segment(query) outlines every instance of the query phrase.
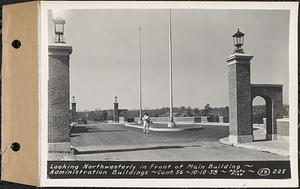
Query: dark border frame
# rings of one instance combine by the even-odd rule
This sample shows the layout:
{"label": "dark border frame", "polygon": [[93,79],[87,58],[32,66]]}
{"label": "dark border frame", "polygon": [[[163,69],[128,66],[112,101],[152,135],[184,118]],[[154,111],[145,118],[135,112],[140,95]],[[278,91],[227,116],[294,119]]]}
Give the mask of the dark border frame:
{"label": "dark border frame", "polygon": [[[1,0],[0,5],[0,98],[2,95],[2,46],[2,7],[3,5],[19,3],[23,2],[38,1],[36,0]],[[0,188],[3,189],[31,189],[36,188],[38,187],[29,186],[8,182],[0,181]],[[300,105],[300,97],[299,99],[300,91],[300,67],[299,62],[298,63],[298,161],[299,163],[300,154],[300,150],[299,146],[300,146],[299,140],[300,130],[300,119],[299,121],[300,111],[299,107]],[[300,25],[299,18],[298,21],[298,35],[299,33]],[[1,100],[0,103],[0,116],[2,108],[1,105]],[[298,61],[299,61],[300,57],[300,55],[298,52]],[[299,46],[300,39],[298,36],[298,44]],[[262,0],[265,1],[271,2],[273,1],[267,0]],[[58,189],[60,188],[63,189],[62,187],[54,187]],[[1,124],[1,115],[0,117],[0,126]],[[298,173],[300,176],[300,172],[298,168]],[[0,136],[1,134],[1,126],[0,128]],[[1,151],[0,153],[0,161],[1,159]],[[298,14],[300,13],[298,7]],[[70,0],[73,1],[79,1],[77,0]],[[0,164],[0,170],[1,168],[1,162]],[[0,179],[1,177],[1,172],[0,174]],[[96,0],[91,0],[94,1],[98,1]],[[61,1],[63,0],[59,0],[57,1]],[[1,145],[1,141],[0,139],[0,143]],[[300,186],[300,182],[299,180],[299,184]],[[77,188],[71,187],[75,189]],[[82,188],[80,189],[84,189],[86,188]],[[92,189],[94,188],[90,188],[88,189]],[[291,1],[293,0],[288,0]],[[284,1],[287,2],[289,1]]]}

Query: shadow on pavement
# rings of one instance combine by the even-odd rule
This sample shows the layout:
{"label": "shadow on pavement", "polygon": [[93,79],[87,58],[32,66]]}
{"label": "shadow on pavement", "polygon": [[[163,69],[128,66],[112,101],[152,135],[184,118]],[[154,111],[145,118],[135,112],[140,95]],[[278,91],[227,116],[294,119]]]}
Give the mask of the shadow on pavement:
{"label": "shadow on pavement", "polygon": [[[96,132],[123,132],[128,130],[109,130],[103,131],[105,130],[98,130]],[[96,131],[92,131],[94,132]]]}
{"label": "shadow on pavement", "polygon": [[79,126],[74,126],[76,127],[72,128],[71,133],[84,133],[88,132],[89,129],[87,127]]}
{"label": "shadow on pavement", "polygon": [[99,150],[83,151],[81,152],[75,149],[74,150],[74,155],[88,154],[105,153],[120,152],[137,151],[148,150],[165,149],[172,149],[181,148],[185,148],[185,146],[156,146],[152,147],[146,147],[138,148],[124,149],[120,149],[104,150]]}
{"label": "shadow on pavement", "polygon": [[267,139],[257,139],[253,140],[253,142],[256,142],[267,141]]}
{"label": "shadow on pavement", "polygon": [[71,130],[71,134],[76,133],[90,133],[105,132],[121,132],[126,131],[128,130],[122,129],[108,130],[104,130],[97,128],[90,128],[82,126],[77,126],[75,127]]}

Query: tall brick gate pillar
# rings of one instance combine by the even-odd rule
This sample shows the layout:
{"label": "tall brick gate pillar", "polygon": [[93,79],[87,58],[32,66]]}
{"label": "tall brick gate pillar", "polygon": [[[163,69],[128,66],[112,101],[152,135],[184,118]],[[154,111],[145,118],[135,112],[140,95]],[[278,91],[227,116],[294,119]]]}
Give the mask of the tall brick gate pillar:
{"label": "tall brick gate pillar", "polygon": [[72,52],[72,47],[67,45],[64,43],[57,43],[48,47],[49,53],[49,70],[48,93],[48,135],[49,151],[56,152],[70,152],[70,104],[69,89],[70,85],[69,78],[69,59]]}
{"label": "tall brick gate pillar", "polygon": [[118,106],[117,97],[115,97],[114,108],[114,120],[115,122],[119,122],[119,113]]}
{"label": "tall brick gate pillar", "polygon": [[252,114],[251,110],[252,108],[251,95],[250,72],[250,60],[254,57],[247,54],[241,53],[235,53],[231,55],[226,59],[228,64],[229,78],[229,120],[230,124],[229,133],[229,142],[236,143],[240,143],[251,142],[253,141],[252,122],[251,117],[252,119]]}
{"label": "tall brick gate pillar", "polygon": [[73,122],[77,122],[77,118],[76,105],[75,98],[73,95],[72,99],[71,108],[72,106],[71,111],[71,121]]}

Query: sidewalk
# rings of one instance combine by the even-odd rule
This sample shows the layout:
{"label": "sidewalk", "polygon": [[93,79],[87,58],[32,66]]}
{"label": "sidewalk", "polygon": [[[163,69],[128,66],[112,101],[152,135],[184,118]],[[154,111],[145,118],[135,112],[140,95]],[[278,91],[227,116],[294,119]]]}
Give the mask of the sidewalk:
{"label": "sidewalk", "polygon": [[248,143],[233,143],[229,142],[228,137],[224,138],[222,138],[218,141],[221,143],[227,145],[233,146],[250,149],[261,151],[268,152],[276,154],[287,157],[290,153],[289,152],[289,143],[285,141],[278,141],[280,140],[274,141],[256,141]]}

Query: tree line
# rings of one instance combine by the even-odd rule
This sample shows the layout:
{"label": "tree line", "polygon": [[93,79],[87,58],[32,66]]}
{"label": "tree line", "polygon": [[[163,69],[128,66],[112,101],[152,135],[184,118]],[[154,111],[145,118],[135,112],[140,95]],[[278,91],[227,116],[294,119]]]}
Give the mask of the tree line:
{"label": "tree line", "polygon": [[[210,104],[206,104],[203,108],[193,108],[189,106],[173,107],[173,117],[196,117],[207,116],[209,122],[218,122],[220,116],[224,117],[223,118],[224,122],[229,122],[229,106],[221,107],[211,107]],[[105,110],[97,109],[95,110],[87,110],[78,112],[78,118],[80,119],[84,118],[91,121],[100,121],[113,120],[114,110],[110,109],[111,110]],[[252,115],[253,123],[263,123],[263,119],[266,115],[265,105],[254,105],[252,109]],[[163,107],[162,108],[150,109],[144,109],[142,113],[148,113],[152,117],[169,117],[170,107]],[[119,116],[121,117],[130,118],[139,117],[139,110],[119,110]],[[284,105],[283,112],[283,116],[288,116],[288,105]]]}

